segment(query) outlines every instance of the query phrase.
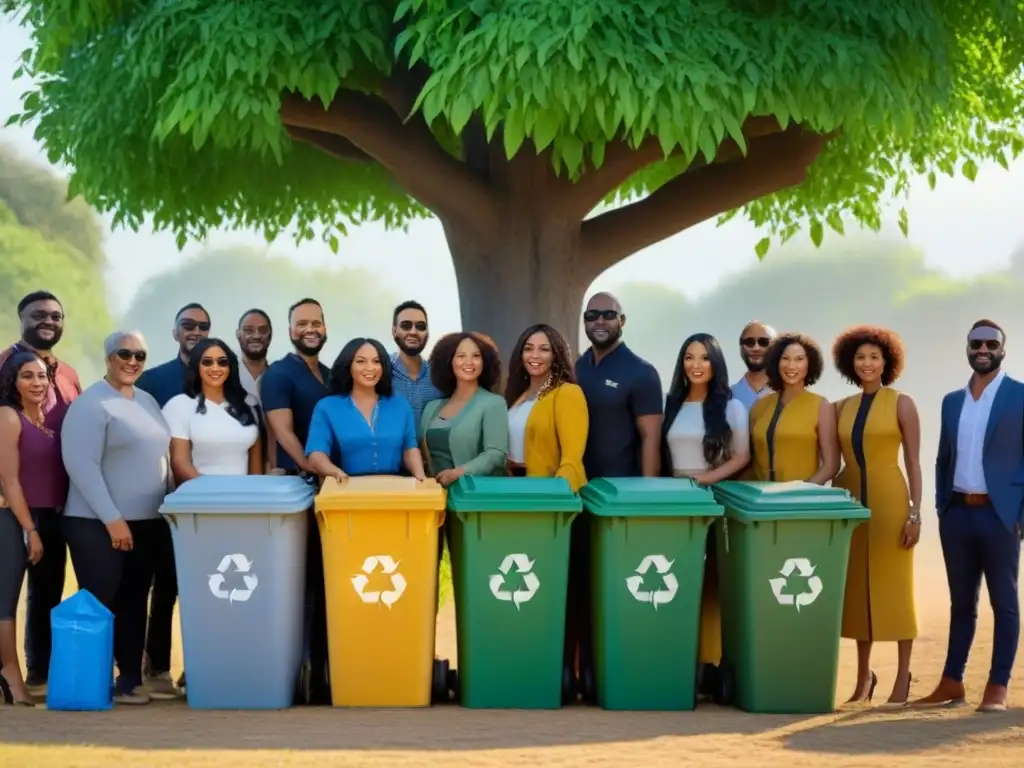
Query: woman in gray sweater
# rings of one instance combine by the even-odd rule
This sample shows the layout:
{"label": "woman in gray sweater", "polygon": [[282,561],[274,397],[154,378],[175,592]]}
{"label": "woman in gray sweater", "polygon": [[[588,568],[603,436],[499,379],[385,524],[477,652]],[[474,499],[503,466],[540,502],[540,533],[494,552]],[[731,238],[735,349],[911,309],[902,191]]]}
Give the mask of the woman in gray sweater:
{"label": "woman in gray sweater", "polygon": [[79,585],[93,594],[114,613],[114,656],[120,673],[115,688],[115,701],[124,704],[146,704],[151,698],[142,685],[142,664],[146,633],[148,592],[152,581],[155,553],[167,524],[157,512],[169,488],[169,453],[170,435],[154,397],[134,386],[146,364],[147,350],[144,338],[137,331],[118,331],[105,339],[106,374],[70,405],[62,429],[62,455],[71,485],[63,518],[63,528]]}

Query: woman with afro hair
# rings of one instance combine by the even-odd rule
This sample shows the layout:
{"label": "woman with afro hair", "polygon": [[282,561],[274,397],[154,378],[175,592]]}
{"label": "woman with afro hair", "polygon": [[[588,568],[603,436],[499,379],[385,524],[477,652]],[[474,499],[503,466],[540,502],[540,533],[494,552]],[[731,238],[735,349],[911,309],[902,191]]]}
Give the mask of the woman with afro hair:
{"label": "woman with afro hair", "polygon": [[[914,597],[914,569],[913,550],[920,536],[921,471],[919,458],[920,426],[916,405],[909,397],[891,388],[904,368],[905,349],[898,334],[875,326],[858,326],[846,331],[835,340],[832,352],[835,367],[841,376],[861,391],[836,403],[837,427],[844,467],[832,485],[846,489],[872,512],[869,521],[855,529],[852,540],[845,595],[842,636],[858,642],[858,675],[855,690],[848,702],[871,701],[878,678],[869,665],[873,642],[897,642],[898,668],[888,704],[903,705],[908,699],[911,680],[910,659],[917,627]],[[910,486],[899,467],[901,446]]]}

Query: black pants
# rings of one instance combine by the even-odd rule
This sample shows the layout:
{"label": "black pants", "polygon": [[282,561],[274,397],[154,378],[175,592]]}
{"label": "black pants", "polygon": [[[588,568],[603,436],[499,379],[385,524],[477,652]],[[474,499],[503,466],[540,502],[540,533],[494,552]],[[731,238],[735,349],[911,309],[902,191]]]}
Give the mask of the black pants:
{"label": "black pants", "polygon": [[590,521],[588,515],[582,514],[576,517],[571,526],[570,551],[566,613],[565,642],[565,653],[564,664],[571,669],[575,668],[578,652],[579,674],[581,681],[586,670],[593,672],[592,616],[590,597]]}
{"label": "black pants", "polygon": [[155,560],[168,527],[162,518],[128,522],[135,546],[129,553],[114,549],[105,526],[100,520],[66,517],[63,521],[63,529],[79,585],[90,592],[114,614],[114,657],[119,671],[118,690],[127,693],[142,683],[142,659],[146,640],[147,602],[153,577]]}
{"label": "black pants", "polygon": [[305,621],[306,649],[315,679],[319,680],[328,658],[328,640],[323,555],[321,538],[314,510],[310,510],[307,538],[306,590]]}
{"label": "black pants", "polygon": [[61,516],[57,509],[50,508],[32,508],[32,513],[35,525],[44,549],[44,557],[36,565],[28,567],[27,611],[24,644],[28,680],[33,683],[40,683],[47,680],[51,653],[51,634],[50,611],[62,601],[66,572],[67,548],[61,525]]}
{"label": "black pants", "polygon": [[145,653],[148,664],[147,674],[154,675],[170,672],[171,643],[173,628],[173,614],[178,595],[178,586],[172,536],[169,527],[166,523],[158,541],[155,555],[148,629],[145,642]]}

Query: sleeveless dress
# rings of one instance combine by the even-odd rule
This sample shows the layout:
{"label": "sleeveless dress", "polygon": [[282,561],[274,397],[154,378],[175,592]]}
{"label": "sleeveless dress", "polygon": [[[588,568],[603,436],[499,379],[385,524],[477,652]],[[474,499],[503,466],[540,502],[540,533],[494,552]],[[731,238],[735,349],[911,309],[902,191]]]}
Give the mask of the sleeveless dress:
{"label": "sleeveless dress", "polygon": [[750,410],[750,426],[753,474],[755,480],[784,482],[795,481],[806,481],[819,471],[821,463],[818,441],[818,419],[823,397],[805,390],[792,399],[788,404],[780,408],[779,393],[774,393],[758,401]]}
{"label": "sleeveless dress", "polygon": [[899,456],[903,437],[898,420],[897,409],[900,393],[890,388],[883,388],[872,395],[857,395],[845,400],[840,407],[837,429],[845,466],[832,485],[846,489],[872,512],[870,520],[857,527],[853,533],[847,577],[841,635],[855,640],[883,642],[914,639],[918,632],[914,596],[914,550],[902,549],[900,540],[909,510],[909,495],[906,481],[899,465]]}

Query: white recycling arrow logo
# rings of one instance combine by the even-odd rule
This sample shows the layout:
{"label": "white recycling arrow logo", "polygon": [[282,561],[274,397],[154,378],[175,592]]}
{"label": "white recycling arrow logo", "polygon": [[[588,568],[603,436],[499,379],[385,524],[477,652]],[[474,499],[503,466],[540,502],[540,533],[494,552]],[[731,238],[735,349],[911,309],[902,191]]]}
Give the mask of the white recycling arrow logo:
{"label": "white recycling arrow logo", "polygon": [[[777,602],[781,605],[794,605],[799,613],[801,606],[808,606],[814,603],[823,590],[823,584],[821,580],[815,573],[816,567],[812,565],[809,559],[803,558],[788,558],[780,571],[781,576],[768,580]],[[789,578],[794,572],[801,577],[806,578],[808,591],[797,595],[783,593]]]}
{"label": "white recycling arrow logo", "polygon": [[[495,598],[501,601],[512,601],[518,611],[522,604],[528,602],[534,597],[540,586],[540,581],[537,575],[531,571],[536,562],[531,560],[526,553],[508,554],[499,567],[499,573],[490,575],[489,580],[490,590]],[[521,578],[522,588],[512,591],[502,588],[505,584],[505,579],[514,566]]]}
{"label": "white recycling arrow logo", "polygon": [[[625,579],[627,589],[637,601],[652,604],[656,611],[660,605],[669,604],[674,598],[678,590],[678,580],[671,570],[674,563],[661,554],[653,554],[644,557],[633,575]],[[662,585],[660,589],[653,591],[642,590],[645,575],[653,566],[662,578]]]}
{"label": "white recycling arrow logo", "polygon": [[[388,555],[369,556],[365,559],[360,573],[352,576],[351,582],[356,592],[364,603],[373,604],[383,604],[390,608],[401,598],[407,586],[407,582],[402,574],[397,572],[399,563]],[[376,591],[366,591],[370,574],[374,573],[379,564],[383,573],[390,576],[392,589],[388,590]]]}
{"label": "white recycling arrow logo", "polygon": [[[215,573],[208,575],[208,585],[211,592],[217,599],[228,600],[229,603],[248,601],[259,584],[257,576],[251,572],[253,561],[249,560],[245,554],[236,553],[224,556],[220,562]],[[233,572],[241,574],[245,585],[245,589],[235,588],[228,590],[224,588],[227,579],[225,575],[233,565]]]}

